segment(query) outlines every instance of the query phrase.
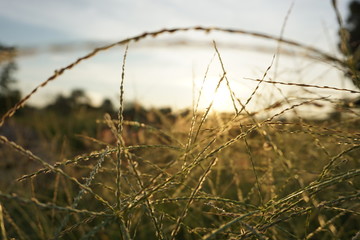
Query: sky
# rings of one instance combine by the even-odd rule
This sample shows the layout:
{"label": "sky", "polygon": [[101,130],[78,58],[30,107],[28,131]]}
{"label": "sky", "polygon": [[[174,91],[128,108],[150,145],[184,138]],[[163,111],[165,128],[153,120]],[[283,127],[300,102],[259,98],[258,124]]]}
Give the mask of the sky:
{"label": "sky", "polygon": [[[255,0],[251,1],[237,0],[199,0],[195,1],[181,0],[64,0],[60,1],[38,0],[0,0],[0,43],[15,46],[19,49],[35,49],[35,53],[30,55],[20,55],[16,60],[18,68],[16,75],[19,87],[24,95],[52,75],[55,70],[65,66],[91,51],[90,42],[96,45],[111,43],[146,32],[167,28],[197,26],[232,28],[268,34],[279,37],[284,25],[283,37],[300,43],[318,48],[335,56],[340,56],[337,49],[338,35],[338,25],[330,0]],[[341,87],[354,88],[349,81],[344,80],[343,74],[328,64],[300,57],[297,49],[289,48],[293,55],[277,54],[278,42],[248,36],[223,33],[214,33],[206,34],[192,31],[185,33],[167,34],[135,44],[130,44],[125,69],[125,100],[130,101],[138,101],[147,106],[170,106],[176,108],[183,108],[193,103],[193,85],[196,92],[201,86],[207,67],[210,66],[206,88],[203,93],[204,107],[212,99],[214,87],[221,76],[222,72],[218,58],[213,58],[215,51],[212,41],[217,43],[230,82],[239,99],[245,100],[252,92],[257,83],[247,79],[260,79],[272,62],[275,53],[276,58],[267,77],[274,80]],[[40,105],[53,100],[57,93],[68,94],[73,88],[83,88],[92,98],[94,103],[99,103],[104,98],[112,98],[115,102],[119,95],[119,87],[124,47],[117,47],[100,54],[84,62],[51,83],[30,99],[31,103]],[[259,90],[260,98],[252,102],[253,106],[276,101],[281,94],[291,97],[297,97],[299,90],[294,88],[271,89],[264,87]],[[226,98],[226,88],[219,90],[215,106],[225,109],[232,106]],[[338,7],[345,20],[348,13],[349,0],[338,0]],[[166,43],[177,40],[189,43],[170,46]],[[329,96],[336,96],[337,93],[325,92]],[[204,43],[199,48],[194,42]],[[54,46],[58,46],[57,52]]]}

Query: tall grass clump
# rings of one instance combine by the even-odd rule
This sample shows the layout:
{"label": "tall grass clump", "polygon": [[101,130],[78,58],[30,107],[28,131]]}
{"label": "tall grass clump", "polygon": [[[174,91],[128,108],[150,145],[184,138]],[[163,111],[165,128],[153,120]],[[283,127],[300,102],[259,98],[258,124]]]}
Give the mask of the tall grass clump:
{"label": "tall grass clump", "polygon": [[[119,78],[120,94],[120,105],[116,115],[105,114],[102,119],[87,118],[112,134],[114,142],[106,142],[91,135],[82,137],[88,144],[89,150],[77,156],[67,150],[66,141],[54,145],[56,161],[50,161],[47,155],[30,151],[21,140],[13,141],[4,135],[0,136],[2,159],[12,159],[15,179],[4,177],[0,192],[0,239],[239,239],[358,239],[360,222],[360,167],[359,115],[354,111],[350,118],[336,117],[318,121],[305,119],[297,112],[298,108],[334,101],[323,97],[292,100],[283,95],[283,100],[256,111],[250,111],[249,105],[253,100],[262,85],[268,84],[281,91],[278,85],[289,85],[310,90],[316,88],[358,95],[360,91],[300,83],[288,83],[269,79],[269,75],[276,58],[256,81],[257,85],[244,102],[231,87],[231,80],[227,75],[226,64],[215,41],[213,43],[214,57],[204,72],[202,87],[208,84],[207,73],[215,60],[220,64],[221,72],[214,93],[222,86],[226,86],[233,105],[233,113],[220,113],[212,110],[215,98],[210,101],[205,109],[199,108],[203,87],[195,94],[191,110],[181,114],[168,115],[154,109],[152,113],[160,119],[155,124],[125,119],[124,110],[127,54],[131,54],[131,44],[144,38],[185,31],[221,32],[250,35],[307,50],[309,56],[347,71],[347,62],[319,50],[296,42],[263,34],[235,29],[198,27],[167,29],[143,34],[96,49],[65,67],[58,70],[5,113],[1,118],[0,126],[17,117],[15,113],[40,89],[98,53],[120,45],[126,45],[122,65],[122,74]],[[282,117],[290,112],[295,116],[291,120]],[[340,114],[346,111],[338,104]],[[23,167],[32,162],[31,168]]]}

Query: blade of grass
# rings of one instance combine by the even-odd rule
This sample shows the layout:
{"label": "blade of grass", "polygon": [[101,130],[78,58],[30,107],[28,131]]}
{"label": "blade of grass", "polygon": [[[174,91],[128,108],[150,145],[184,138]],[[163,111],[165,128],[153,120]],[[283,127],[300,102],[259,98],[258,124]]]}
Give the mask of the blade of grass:
{"label": "blade of grass", "polygon": [[8,238],[7,239],[7,234],[6,232],[4,219],[3,208],[1,202],[0,203],[0,223],[1,235],[3,240],[7,240]]}

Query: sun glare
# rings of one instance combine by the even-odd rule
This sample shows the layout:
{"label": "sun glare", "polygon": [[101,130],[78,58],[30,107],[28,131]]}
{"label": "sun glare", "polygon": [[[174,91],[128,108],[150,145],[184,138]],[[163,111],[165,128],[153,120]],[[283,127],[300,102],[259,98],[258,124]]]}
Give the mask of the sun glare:
{"label": "sun glare", "polygon": [[[228,88],[225,80],[223,80],[218,88],[217,87],[220,77],[216,78],[217,77],[212,77],[206,80],[201,92],[200,99],[200,107],[205,108],[209,107],[209,106],[212,102],[212,105],[211,110],[220,112],[225,111],[232,111],[234,110],[233,103],[232,101],[230,92]],[[201,87],[201,83],[199,87],[198,85],[198,91],[200,91]]]}

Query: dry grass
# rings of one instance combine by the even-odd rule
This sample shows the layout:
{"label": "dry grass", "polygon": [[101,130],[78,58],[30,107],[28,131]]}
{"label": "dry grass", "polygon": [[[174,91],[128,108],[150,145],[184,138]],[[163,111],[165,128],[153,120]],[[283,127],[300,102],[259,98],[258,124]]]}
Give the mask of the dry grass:
{"label": "dry grass", "polygon": [[[247,107],[256,94],[260,85],[264,83],[294,85],[304,88],[318,88],[355,94],[360,91],[299,83],[288,83],[266,80],[271,64],[264,73],[250,97],[243,104],[232,90],[220,52],[214,41],[214,61],[220,61],[222,72],[215,91],[222,85],[226,85],[233,104],[234,112],[225,114],[211,112],[214,99],[203,112],[198,108],[202,89],[198,94],[199,99],[194,99],[193,109],[189,114],[172,118],[162,115],[163,122],[156,127],[142,122],[124,120],[123,109],[126,75],[126,64],[127,48],[124,54],[120,87],[120,107],[116,120],[105,114],[104,120],[88,119],[109,128],[117,142],[113,144],[88,136],[83,139],[91,143],[92,150],[78,156],[67,158],[55,163],[43,158],[4,136],[0,136],[1,150],[10,156],[10,152],[23,161],[31,160],[38,164],[36,170],[19,177],[9,188],[0,190],[0,227],[2,239],[172,239],[358,239],[360,222],[359,161],[360,146],[359,115],[354,114],[350,122],[339,123],[335,120],[317,121],[305,120],[299,117],[291,121],[278,121],[286,112],[294,112],[299,107],[314,104],[320,99],[299,99],[294,103],[285,97],[284,101],[255,112],[250,112]],[[163,34],[194,30],[207,32],[212,31],[252,35],[307,49],[310,55],[342,68],[348,66],[345,62],[313,48],[291,41],[262,34],[232,29],[194,27],[167,29],[143,34],[97,49],[56,72],[33,90],[3,116],[0,125],[4,125],[26,102],[37,90],[67,71],[98,53],[119,45],[127,44]],[[207,69],[202,84],[207,84]],[[133,135],[137,136],[136,141],[130,140]],[[271,116],[263,118],[264,112]]]}

